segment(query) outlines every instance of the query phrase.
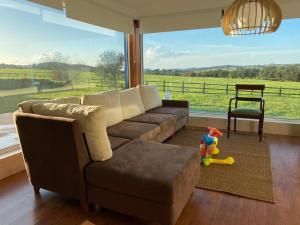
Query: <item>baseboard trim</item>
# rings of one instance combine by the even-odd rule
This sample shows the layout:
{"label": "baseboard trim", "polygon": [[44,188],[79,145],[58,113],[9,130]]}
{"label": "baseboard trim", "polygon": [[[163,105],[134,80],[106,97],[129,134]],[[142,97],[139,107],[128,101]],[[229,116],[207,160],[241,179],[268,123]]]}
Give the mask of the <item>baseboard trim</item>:
{"label": "baseboard trim", "polygon": [[[300,137],[300,123],[285,121],[280,121],[265,119],[264,126],[264,134],[274,134],[292,136],[296,136]],[[219,129],[227,129],[227,118],[219,116],[201,115],[197,114],[193,114],[189,116],[189,121],[188,125],[194,127],[206,127],[210,126],[215,127]],[[245,132],[257,132],[258,122],[254,120],[246,119],[237,119],[237,130]],[[233,120],[232,122],[232,129],[233,127]]]}

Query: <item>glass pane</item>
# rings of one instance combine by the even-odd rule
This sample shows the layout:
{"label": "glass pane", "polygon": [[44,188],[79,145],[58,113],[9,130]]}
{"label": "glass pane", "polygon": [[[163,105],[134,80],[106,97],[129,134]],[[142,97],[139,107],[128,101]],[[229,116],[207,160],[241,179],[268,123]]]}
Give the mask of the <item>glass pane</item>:
{"label": "glass pane", "polygon": [[[155,84],[159,86],[162,97],[177,99],[188,99],[191,104],[191,111],[197,113],[219,114],[223,115],[227,114],[229,100],[235,93],[235,84],[265,84],[266,117],[271,118],[290,120],[300,120],[300,48],[299,44],[300,36],[300,30],[294,27],[300,27],[300,19],[290,19],[283,21],[278,31],[272,34],[259,36],[229,37],[224,35],[221,28],[216,28],[171,32],[148,34],[144,34],[144,80],[146,84]],[[240,107],[258,107],[257,104],[243,103]],[[243,94],[253,96],[259,94],[254,92]]]}
{"label": "glass pane", "polygon": [[84,93],[95,93],[112,88],[125,89],[124,33],[114,31],[66,18],[65,12],[49,8],[22,0],[0,0],[0,26],[1,30],[0,47],[0,150],[18,144],[11,113],[17,110],[17,104],[26,100],[59,98],[69,96],[80,96]]}

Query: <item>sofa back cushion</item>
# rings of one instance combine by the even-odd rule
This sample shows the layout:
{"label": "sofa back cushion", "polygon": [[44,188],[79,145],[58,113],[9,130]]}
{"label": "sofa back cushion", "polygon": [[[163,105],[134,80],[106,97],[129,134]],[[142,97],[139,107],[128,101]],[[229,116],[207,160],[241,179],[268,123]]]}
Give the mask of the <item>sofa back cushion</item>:
{"label": "sofa back cushion", "polygon": [[121,91],[120,92],[120,98],[123,116],[124,119],[128,119],[142,114],[146,112],[145,111],[142,101],[141,97],[137,88],[132,88]]}
{"label": "sofa back cushion", "polygon": [[106,126],[109,127],[114,125],[123,121],[123,117],[122,110],[120,102],[120,92],[117,90],[108,90],[110,91],[103,92],[96,94],[87,94],[82,96],[82,104],[85,105],[100,105],[104,106],[105,110],[106,118]]}
{"label": "sofa back cushion", "polygon": [[105,113],[103,106],[87,106],[75,104],[67,104],[45,103],[31,105],[32,107],[33,113],[47,116],[62,117],[76,119],[79,123],[81,131],[85,134],[86,139],[91,158],[94,161],[104,161],[112,157],[112,151],[110,143],[106,132]]}
{"label": "sofa back cushion", "polygon": [[144,107],[146,111],[162,106],[162,100],[161,100],[159,91],[156,85],[139,85],[138,88]]}
{"label": "sofa back cushion", "polygon": [[58,98],[49,100],[31,100],[25,101],[21,103],[18,104],[18,106],[21,112],[26,113],[33,113],[32,109],[32,105],[34,104],[43,103],[52,103],[69,104],[80,104],[80,98],[76,97],[66,97],[62,98]]}

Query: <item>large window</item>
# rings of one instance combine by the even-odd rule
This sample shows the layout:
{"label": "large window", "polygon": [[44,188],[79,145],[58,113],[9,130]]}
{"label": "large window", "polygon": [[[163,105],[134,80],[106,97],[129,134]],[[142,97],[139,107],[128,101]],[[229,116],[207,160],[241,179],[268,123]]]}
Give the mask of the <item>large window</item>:
{"label": "large window", "polygon": [[23,0],[0,0],[0,27],[1,31],[0,40],[0,150],[18,143],[12,119],[12,112],[17,109],[17,104],[25,100],[38,99],[50,99],[71,96],[80,96],[84,93],[95,92],[111,88],[123,89],[126,85],[124,50],[124,33],[119,32],[87,24],[66,18],[65,12],[49,8]]}
{"label": "large window", "polygon": [[[223,114],[227,113],[229,97],[234,96],[234,87],[235,83],[258,84],[265,84],[266,116],[272,118],[290,120],[300,120],[300,30],[294,27],[300,27],[300,19],[283,20],[281,27],[276,33],[262,36],[230,37],[224,36],[221,28],[217,28],[172,32],[148,34],[144,34],[144,82],[148,84],[157,84],[160,88],[162,96],[170,96],[174,99],[188,99],[191,104],[191,111],[198,113]],[[246,93],[254,95],[256,93]]]}

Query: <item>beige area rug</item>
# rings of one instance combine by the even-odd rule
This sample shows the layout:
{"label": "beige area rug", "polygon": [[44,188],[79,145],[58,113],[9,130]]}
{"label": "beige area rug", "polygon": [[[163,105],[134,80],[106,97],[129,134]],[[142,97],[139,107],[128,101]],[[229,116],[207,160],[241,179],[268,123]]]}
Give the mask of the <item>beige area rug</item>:
{"label": "beige area rug", "polygon": [[[269,145],[268,137],[264,137],[262,142],[260,143],[257,135],[239,134],[232,134],[229,140],[225,133],[224,136],[219,139],[219,147],[221,154],[214,158],[224,158],[228,156],[234,157],[235,161],[234,166],[213,164],[207,167],[201,166],[200,178],[197,187],[202,188],[229,193],[255,199],[273,203],[275,202],[271,165]],[[179,145],[193,146],[195,147],[199,145],[204,130],[191,129],[189,128],[179,132],[170,140],[167,143]]]}

